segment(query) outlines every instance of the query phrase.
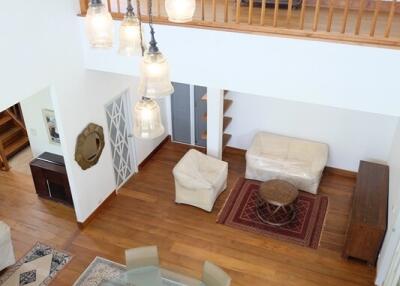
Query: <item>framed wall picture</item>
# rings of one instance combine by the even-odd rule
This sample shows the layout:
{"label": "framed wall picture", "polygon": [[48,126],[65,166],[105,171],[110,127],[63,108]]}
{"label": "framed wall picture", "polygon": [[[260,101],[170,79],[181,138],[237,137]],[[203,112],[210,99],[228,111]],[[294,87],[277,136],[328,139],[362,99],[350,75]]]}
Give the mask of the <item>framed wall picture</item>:
{"label": "framed wall picture", "polygon": [[60,138],[58,130],[54,111],[49,109],[43,109],[42,111],[46,127],[47,132],[49,137],[49,142],[53,144],[60,144]]}

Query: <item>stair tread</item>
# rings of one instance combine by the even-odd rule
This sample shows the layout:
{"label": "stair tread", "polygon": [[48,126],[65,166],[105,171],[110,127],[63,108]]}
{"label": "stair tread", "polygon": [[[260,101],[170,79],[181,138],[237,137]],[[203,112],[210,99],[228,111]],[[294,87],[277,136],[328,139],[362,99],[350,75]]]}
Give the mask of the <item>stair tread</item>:
{"label": "stair tread", "polygon": [[23,135],[25,136],[22,136],[7,146],[4,147],[6,156],[8,158],[12,156],[24,148],[29,145],[29,141],[27,136]]}
{"label": "stair tread", "polygon": [[222,148],[224,149],[232,136],[231,134],[224,133],[223,135],[223,139]]}
{"label": "stair tread", "polygon": [[223,128],[224,132],[225,130],[231,122],[232,121],[232,117],[230,117],[224,116],[223,121]]}
{"label": "stair tread", "polygon": [[224,99],[224,107],[223,109],[224,115],[229,108],[230,108],[233,103],[233,100],[229,99]]}
{"label": "stair tread", "polygon": [[0,115],[0,128],[3,124],[4,125],[11,121],[13,119],[10,116],[3,113],[4,114]]}
{"label": "stair tread", "polygon": [[3,143],[8,141],[9,140],[15,135],[22,130],[18,127],[14,126],[5,131],[0,133],[0,139]]}

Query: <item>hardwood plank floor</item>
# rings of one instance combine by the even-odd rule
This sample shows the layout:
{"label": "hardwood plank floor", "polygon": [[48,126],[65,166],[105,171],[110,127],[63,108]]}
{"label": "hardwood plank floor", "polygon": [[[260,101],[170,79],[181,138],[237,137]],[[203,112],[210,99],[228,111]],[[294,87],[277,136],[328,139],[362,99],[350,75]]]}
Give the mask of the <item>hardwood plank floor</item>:
{"label": "hardwood plank floor", "polygon": [[[171,171],[178,160],[189,148],[188,146],[167,142],[155,155],[119,192],[117,196],[99,212],[98,216],[83,230],[79,230],[75,222],[75,215],[71,208],[38,198],[35,194],[32,179],[26,175],[13,172],[0,172],[0,218],[11,226],[16,255],[20,257],[31,248],[37,240],[72,253],[74,257],[70,264],[58,275],[52,285],[71,285],[96,256],[101,256],[124,264],[124,250],[128,248],[154,244],[159,246],[161,265],[172,270],[199,278],[204,260],[211,260],[226,269],[233,279],[233,285],[373,285],[375,269],[357,261],[348,261],[341,258],[341,251],[343,246],[355,179],[329,173],[323,175],[320,191],[329,197],[329,207],[320,247],[316,250],[303,247],[243,231],[215,223],[217,215],[227,197],[228,191],[223,193],[218,199],[212,214],[193,207],[174,204],[174,184]],[[229,162],[228,190],[232,187],[237,178],[244,175],[245,161],[243,152],[230,149],[224,153],[224,159]]]}

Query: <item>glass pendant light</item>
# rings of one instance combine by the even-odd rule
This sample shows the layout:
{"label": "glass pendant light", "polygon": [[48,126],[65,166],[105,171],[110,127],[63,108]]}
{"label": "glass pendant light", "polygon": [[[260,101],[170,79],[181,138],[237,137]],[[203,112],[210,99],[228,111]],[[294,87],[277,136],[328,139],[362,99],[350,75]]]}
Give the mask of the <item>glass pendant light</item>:
{"label": "glass pendant light", "polygon": [[164,133],[164,128],[162,124],[161,117],[160,108],[156,101],[145,97],[144,97],[134,106],[134,128],[133,133],[137,138],[146,139],[153,139],[160,136]]}
{"label": "glass pendant light", "polygon": [[149,21],[151,37],[150,45],[148,49],[145,53],[142,59],[140,67],[140,73],[139,94],[145,94],[149,98],[157,98],[171,95],[174,90],[170,80],[169,71],[169,66],[167,61],[163,55],[159,50],[154,35],[154,31],[152,21],[152,11],[151,7],[152,5],[151,0],[149,0]]}
{"label": "glass pendant light", "polygon": [[90,0],[89,7],[85,18],[86,24],[86,31],[90,44],[94,48],[111,48],[113,39],[113,21],[111,15],[108,10],[106,6],[99,0]]}
{"label": "glass pendant light", "polygon": [[181,23],[189,22],[192,21],[196,6],[196,1],[194,0],[165,0],[165,8],[168,15],[168,20],[172,22]]}
{"label": "glass pendant light", "polygon": [[126,56],[142,55],[142,48],[141,43],[142,41],[141,26],[138,18],[135,16],[132,5],[131,0],[128,0],[127,11],[121,24],[119,33],[120,35],[120,41],[119,54]]}

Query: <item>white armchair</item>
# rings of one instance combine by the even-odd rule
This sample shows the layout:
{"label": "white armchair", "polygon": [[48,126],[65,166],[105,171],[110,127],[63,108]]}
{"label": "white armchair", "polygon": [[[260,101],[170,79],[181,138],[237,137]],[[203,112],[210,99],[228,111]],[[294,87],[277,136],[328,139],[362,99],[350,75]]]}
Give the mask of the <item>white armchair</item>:
{"label": "white armchair", "polygon": [[264,132],[260,132],[256,134],[250,147],[246,153],[246,178],[262,181],[274,179],[280,179],[285,180],[291,183],[301,190],[315,194],[317,193],[318,188],[321,177],[328,158],[328,146],[327,144],[295,138]]}
{"label": "white armchair", "polygon": [[11,239],[11,234],[9,226],[3,222],[0,221],[0,271],[7,267],[12,265],[15,263],[15,259],[13,247]]}
{"label": "white armchair", "polygon": [[194,149],[191,149],[186,153],[173,169],[173,174],[175,179],[176,197],[175,202],[192,205],[203,209],[207,211],[211,212],[215,201],[221,192],[225,190],[227,185],[228,163],[206,155]]}

